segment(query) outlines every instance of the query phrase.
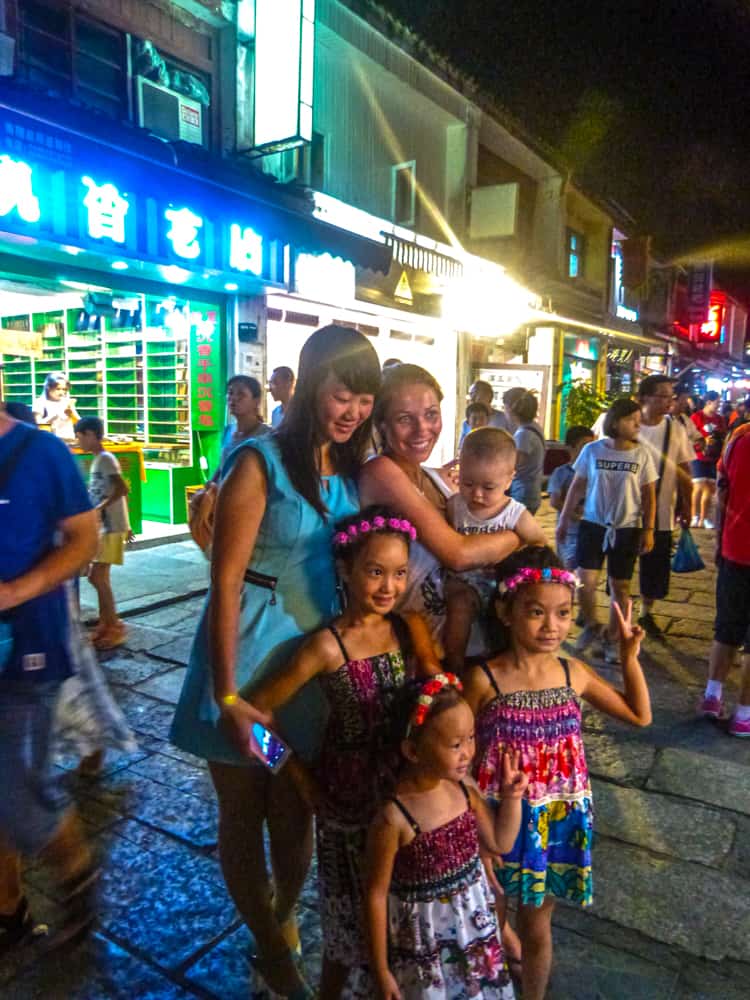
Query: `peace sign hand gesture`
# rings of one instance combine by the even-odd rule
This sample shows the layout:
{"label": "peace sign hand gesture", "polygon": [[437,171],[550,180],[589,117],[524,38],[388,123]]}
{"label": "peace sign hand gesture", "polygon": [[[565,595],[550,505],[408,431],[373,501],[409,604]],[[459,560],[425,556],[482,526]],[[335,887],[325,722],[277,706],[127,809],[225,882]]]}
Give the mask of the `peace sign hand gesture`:
{"label": "peace sign hand gesture", "polygon": [[528,777],[521,768],[520,757],[520,751],[507,752],[503,753],[501,768],[501,796],[505,799],[519,799],[523,797],[528,785]]}
{"label": "peace sign hand gesture", "polygon": [[613,607],[618,621],[620,636],[621,657],[623,661],[628,658],[637,658],[639,654],[641,645],[645,632],[638,624],[634,625],[632,621],[633,601],[629,599],[625,615],[617,601],[613,601]]}

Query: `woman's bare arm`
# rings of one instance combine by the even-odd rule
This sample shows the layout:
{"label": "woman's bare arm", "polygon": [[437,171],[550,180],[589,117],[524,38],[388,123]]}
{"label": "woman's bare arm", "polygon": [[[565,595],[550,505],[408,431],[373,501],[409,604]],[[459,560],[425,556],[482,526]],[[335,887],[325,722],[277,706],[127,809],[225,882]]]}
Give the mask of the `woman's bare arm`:
{"label": "woman's bare arm", "polygon": [[388,505],[412,522],[416,529],[420,543],[431,552],[443,566],[458,572],[502,561],[519,547],[520,541],[515,532],[507,531],[483,535],[463,536],[451,528],[441,515],[417,490],[401,469],[388,456],[381,456],[366,463],[360,474],[359,488],[362,507],[374,504]]}

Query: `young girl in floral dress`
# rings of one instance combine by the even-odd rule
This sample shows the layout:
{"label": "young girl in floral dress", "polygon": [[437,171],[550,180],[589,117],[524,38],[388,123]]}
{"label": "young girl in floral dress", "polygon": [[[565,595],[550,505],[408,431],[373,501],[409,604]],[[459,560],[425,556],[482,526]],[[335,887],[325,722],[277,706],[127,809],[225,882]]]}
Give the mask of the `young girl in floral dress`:
{"label": "young girl in floral dress", "polygon": [[497,614],[509,634],[509,648],[466,672],[466,698],[477,718],[477,756],[475,771],[478,787],[490,800],[501,798],[503,785],[502,761],[507,753],[520,754],[520,765],[528,779],[520,832],[498,875],[507,895],[518,898],[518,925],[522,946],[523,1000],[542,1000],[546,992],[552,957],[551,920],[555,898],[564,899],[586,906],[592,902],[591,856],[592,800],[581,730],[581,697],[607,715],[640,727],[650,724],[651,716],[649,692],[638,657],[643,631],[631,624],[632,604],[624,612],[615,604],[620,630],[620,649],[624,691],[617,690],[583,662],[559,658],[558,651],[570,628],[576,580],[547,546],[523,549],[498,566]]}
{"label": "young girl in floral dress", "polygon": [[334,552],[346,592],[346,611],[326,628],[312,635],[287,667],[253,689],[252,702],[261,711],[272,711],[287,701],[304,685],[317,677],[329,706],[330,714],[316,776],[320,785],[315,794],[320,905],[324,947],[320,1000],[334,1000],[341,995],[350,969],[364,961],[362,873],[367,830],[381,797],[392,789],[393,779],[387,744],[387,718],[394,695],[410,677],[435,673],[441,668],[426,625],[418,615],[399,616],[393,611],[406,586],[410,544],[417,534],[409,522],[383,507],[371,507],[338,524],[333,538]]}
{"label": "young girl in floral dress", "polygon": [[519,828],[526,779],[518,766],[518,755],[504,757],[501,763],[501,804],[494,818],[474,787],[465,783],[474,754],[474,716],[461,694],[461,684],[454,674],[441,674],[407,692],[408,721],[401,747],[404,764],[394,796],[382,806],[371,828],[368,849],[367,905],[370,971],[362,970],[353,992],[357,1000],[457,1000],[474,997],[486,1000],[512,1000],[514,992],[504,959],[493,897],[480,856],[480,840],[485,851],[496,854],[511,848]]}

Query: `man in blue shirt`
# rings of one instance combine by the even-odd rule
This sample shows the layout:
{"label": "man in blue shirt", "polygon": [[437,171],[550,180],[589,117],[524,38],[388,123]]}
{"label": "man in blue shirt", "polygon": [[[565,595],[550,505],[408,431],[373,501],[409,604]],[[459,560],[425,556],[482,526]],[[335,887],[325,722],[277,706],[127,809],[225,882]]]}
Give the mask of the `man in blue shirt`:
{"label": "man in blue shirt", "polygon": [[288,366],[280,366],[273,370],[268,382],[268,389],[274,399],[279,405],[274,408],[271,415],[271,426],[276,429],[280,424],[293,394],[295,385],[295,377],[293,371]]}
{"label": "man in blue shirt", "polygon": [[[490,409],[489,427],[497,427],[512,433],[510,424],[504,412],[494,409],[492,405],[493,401],[493,388],[487,381],[477,380],[471,386],[469,390],[469,403],[482,403]],[[459,442],[459,449],[464,438],[471,430],[467,419],[463,421]]]}
{"label": "man in blue shirt", "polygon": [[60,944],[88,928],[93,920],[91,894],[97,871],[76,810],[61,802],[48,755],[54,706],[62,683],[72,672],[68,649],[68,618],[63,583],[90,561],[97,549],[98,525],[82,479],[65,444],[50,433],[31,428],[11,418],[0,401],[0,789],[0,954],[35,932],[21,884],[21,856],[41,855],[52,865],[63,897],[64,917],[54,941]]}

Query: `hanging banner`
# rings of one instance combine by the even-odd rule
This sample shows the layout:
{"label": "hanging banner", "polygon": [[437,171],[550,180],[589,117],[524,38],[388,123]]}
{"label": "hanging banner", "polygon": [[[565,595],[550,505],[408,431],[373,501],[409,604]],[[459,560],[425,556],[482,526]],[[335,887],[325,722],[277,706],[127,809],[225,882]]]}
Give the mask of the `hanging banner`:
{"label": "hanging banner", "polygon": [[689,325],[698,324],[703,324],[707,319],[711,293],[713,273],[713,263],[708,263],[692,265],[688,270],[688,321]]}

